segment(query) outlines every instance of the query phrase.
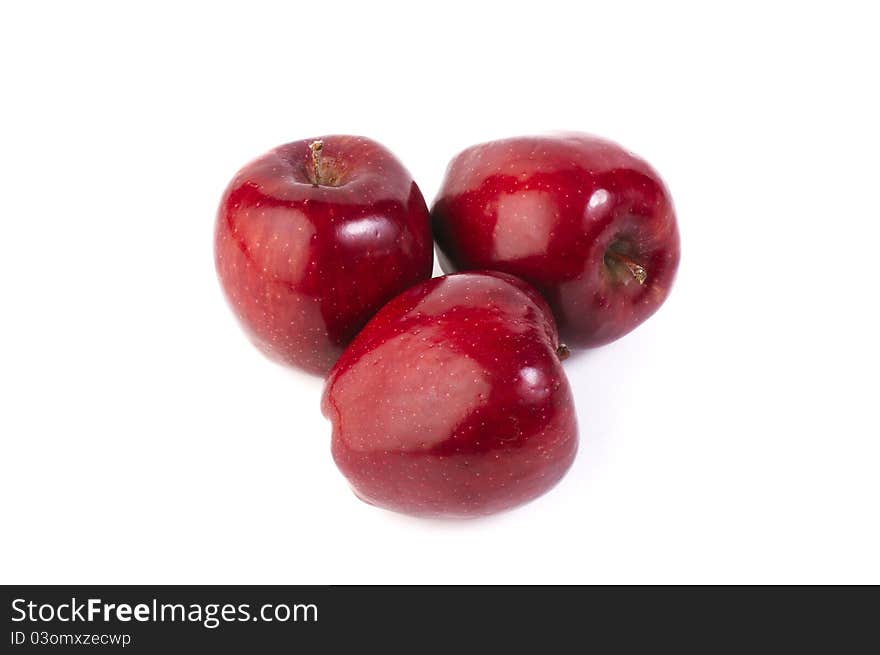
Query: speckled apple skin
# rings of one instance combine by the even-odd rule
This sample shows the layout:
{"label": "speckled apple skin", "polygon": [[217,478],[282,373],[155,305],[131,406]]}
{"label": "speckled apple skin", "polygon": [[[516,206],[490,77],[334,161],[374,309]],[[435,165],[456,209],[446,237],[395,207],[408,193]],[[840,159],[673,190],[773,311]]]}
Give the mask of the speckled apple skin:
{"label": "speckled apple skin", "polygon": [[327,379],[321,408],[332,424],[332,452],[335,462],[361,500],[387,509],[417,516],[462,518],[487,515],[525,503],[551,488],[570,466],[577,448],[577,426],[571,391],[557,354],[558,337],[552,314],[539,293],[520,280],[502,273],[474,271],[431,279],[399,295],[378,313],[340,357]]}
{"label": "speckled apple skin", "polygon": [[[606,344],[626,334],[652,315],[666,299],[676,274],[680,256],[679,233],[669,192],[656,172],[646,162],[612,142],[584,134],[555,135],[512,138],[473,146],[453,158],[431,212],[433,230],[440,252],[440,262],[444,272],[485,268],[508,272],[529,281],[543,294],[553,308],[563,340],[572,347],[592,347]],[[610,247],[644,267],[647,275],[643,285],[619,263],[605,259]]]}
{"label": "speckled apple skin", "polygon": [[[324,136],[286,144],[247,164],[231,181],[220,202],[215,229],[215,263],[221,285],[236,316],[256,346],[273,359],[320,375],[327,372],[348,343],[383,304],[411,285],[430,277],[433,265],[433,248],[426,202],[411,176],[390,151],[370,139],[354,136]],[[323,141],[323,164],[334,173],[336,186],[315,185],[309,144],[316,140]]]}

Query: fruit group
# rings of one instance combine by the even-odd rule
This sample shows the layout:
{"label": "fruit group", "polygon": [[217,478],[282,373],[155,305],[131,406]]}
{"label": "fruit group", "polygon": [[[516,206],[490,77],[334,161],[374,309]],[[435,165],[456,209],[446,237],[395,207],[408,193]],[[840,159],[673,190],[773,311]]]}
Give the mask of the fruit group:
{"label": "fruit group", "polygon": [[513,138],[470,147],[452,160],[431,214],[434,235],[441,253],[443,271],[490,269],[511,273],[532,283],[548,300],[556,316],[562,338],[569,346],[590,347],[611,342],[632,330],[657,310],[669,293],[679,262],[679,238],[673,206],[667,189],[655,171],[647,163],[613,143],[580,133],[563,135]]}
{"label": "fruit group", "polygon": [[502,273],[474,271],[431,279],[397,296],[372,319],[343,354],[328,375],[321,408],[332,423],[332,452],[337,465],[362,500],[395,511],[425,516],[466,517],[489,514],[524,503],[552,487],[569,467],[577,449],[576,416],[568,383],[559,361],[562,352],[552,314],[540,295],[522,281]]}
{"label": "fruit group", "polygon": [[427,206],[412,177],[392,153],[374,141],[357,136],[328,136],[285,144],[246,165],[229,184],[219,206],[215,234],[215,262],[221,285],[235,313],[254,343],[271,358],[320,374],[327,372],[348,343],[383,304],[413,284],[430,277],[434,261]]}

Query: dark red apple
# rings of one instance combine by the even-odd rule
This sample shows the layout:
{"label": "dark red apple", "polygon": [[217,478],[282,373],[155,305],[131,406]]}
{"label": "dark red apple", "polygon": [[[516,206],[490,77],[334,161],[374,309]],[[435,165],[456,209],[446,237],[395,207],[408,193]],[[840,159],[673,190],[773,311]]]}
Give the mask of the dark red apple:
{"label": "dark red apple", "polygon": [[440,261],[444,271],[491,269],[512,273],[530,282],[546,297],[554,311],[563,340],[570,346],[589,347],[605,344],[628,333],[655,312],[668,296],[679,262],[679,238],[674,210],[668,191],[655,171],[645,162],[614,143],[587,135],[566,134],[551,136],[519,137],[471,146],[452,160],[432,211],[433,233],[441,251]]}
{"label": "dark red apple", "polygon": [[519,279],[497,272],[474,272],[434,278],[404,292],[379,311],[341,356],[327,379],[321,408],[332,423],[332,453],[338,466],[360,498],[377,506],[409,514],[440,517],[472,517],[500,511],[533,499],[554,485],[569,467],[577,449],[576,417],[569,385],[560,363],[561,351],[552,314],[539,294]]}
{"label": "dark red apple", "polygon": [[285,144],[246,165],[229,184],[219,207],[215,236],[215,260],[220,282],[233,310],[255,344],[271,358],[319,374],[326,373],[349,342],[382,305],[408,287],[429,277],[434,263],[427,206],[413,178],[389,150],[368,138],[353,136],[328,136]]}

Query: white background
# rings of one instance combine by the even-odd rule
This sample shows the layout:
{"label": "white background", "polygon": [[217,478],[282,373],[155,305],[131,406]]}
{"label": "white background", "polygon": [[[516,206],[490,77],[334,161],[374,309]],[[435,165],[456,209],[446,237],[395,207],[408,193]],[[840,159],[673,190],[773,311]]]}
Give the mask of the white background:
{"label": "white background", "polygon": [[[876,21],[863,3],[737,3],[723,10],[710,3],[415,3],[333,2],[262,4],[5,3],[0,16],[2,95],[0,130],[2,335],[0,342],[0,581],[7,583],[693,583],[880,582],[878,375],[877,323],[880,198]],[[582,431],[577,463],[558,488],[526,507],[482,521],[420,521],[372,508],[355,499],[329,456],[329,425],[319,411],[321,381],[268,363],[245,339],[221,295],[213,268],[212,233],[215,208],[227,180],[247,160],[285,141],[330,133],[361,133],[385,143],[405,162],[430,202],[451,155],[476,141],[555,129],[585,130],[615,139],[652,162],[674,193],[684,254],[675,290],[662,310],[625,340],[567,361]]]}

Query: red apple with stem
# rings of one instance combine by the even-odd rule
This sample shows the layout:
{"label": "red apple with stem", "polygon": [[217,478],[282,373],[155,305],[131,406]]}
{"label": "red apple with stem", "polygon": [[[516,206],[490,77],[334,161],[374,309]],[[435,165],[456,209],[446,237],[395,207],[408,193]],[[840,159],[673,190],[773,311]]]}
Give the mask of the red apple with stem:
{"label": "red apple with stem", "polygon": [[382,308],[340,357],[327,379],[321,408],[332,423],[332,453],[337,465],[360,498],[375,505],[403,513],[436,517],[474,517],[508,509],[538,496],[553,486],[570,466],[577,448],[577,426],[571,392],[560,362],[567,352],[560,345],[551,311],[539,294],[524,282],[501,272],[474,272],[437,277],[409,289]]}
{"label": "red apple with stem", "polygon": [[679,235],[670,194],[659,176],[647,163],[612,142],[582,134],[510,138],[474,146],[453,158],[431,212],[433,229],[444,271],[491,269],[512,273],[533,284],[548,300],[555,313],[562,338],[569,346],[590,347],[608,343],[631,331],[659,308],[669,293],[679,263]]}
{"label": "red apple with stem", "polygon": [[319,374],[326,373],[352,338],[381,306],[406,288],[431,276],[433,255],[427,206],[419,189],[403,165],[383,145],[359,136],[327,136],[285,144],[254,160],[238,172],[223,195],[217,217],[215,235],[215,262],[221,285],[235,313],[253,342],[272,359]]}

